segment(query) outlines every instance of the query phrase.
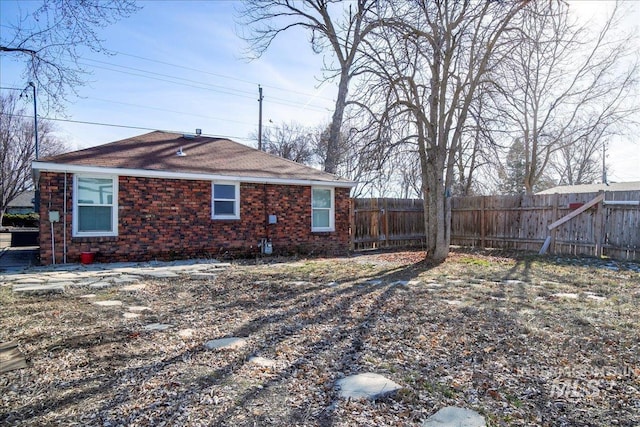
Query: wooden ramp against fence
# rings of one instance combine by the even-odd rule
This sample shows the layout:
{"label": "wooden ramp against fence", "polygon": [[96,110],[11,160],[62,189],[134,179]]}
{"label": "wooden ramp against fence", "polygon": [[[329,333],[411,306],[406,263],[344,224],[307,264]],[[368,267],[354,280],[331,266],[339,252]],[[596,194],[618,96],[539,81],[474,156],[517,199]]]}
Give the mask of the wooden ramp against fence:
{"label": "wooden ramp against fence", "polygon": [[[550,231],[549,252],[558,254],[606,256],[617,259],[640,260],[640,204],[640,191],[617,192],[510,196],[485,196],[452,198],[452,244],[488,248],[509,248],[521,250],[540,251]],[[591,207],[585,205],[602,195]],[[579,209],[583,211],[573,217],[569,214]],[[560,223],[559,220],[568,216],[570,220]]]}
{"label": "wooden ramp against fence", "polygon": [[[538,252],[549,236],[548,251],[555,254],[606,256],[616,259],[640,261],[640,191],[618,191],[616,192],[541,195],[453,197],[451,205],[451,241],[453,245],[487,248],[500,248],[533,251]],[[423,206],[421,200],[387,199],[354,199],[352,209],[353,248],[357,250],[398,246],[422,246],[425,240],[424,231]],[[598,198],[590,207],[586,205]]]}

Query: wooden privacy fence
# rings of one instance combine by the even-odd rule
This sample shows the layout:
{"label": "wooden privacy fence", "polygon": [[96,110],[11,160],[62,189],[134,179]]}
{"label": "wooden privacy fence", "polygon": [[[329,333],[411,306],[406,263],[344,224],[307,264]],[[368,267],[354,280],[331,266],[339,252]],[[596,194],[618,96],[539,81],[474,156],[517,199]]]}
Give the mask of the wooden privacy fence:
{"label": "wooden privacy fence", "polygon": [[[548,252],[558,254],[605,256],[617,259],[640,260],[640,191],[542,195],[454,197],[451,201],[451,243],[455,245],[485,248],[501,248],[534,251],[540,251],[547,239]],[[374,248],[425,244],[422,200],[384,199],[354,199],[352,209],[353,246],[354,250]],[[594,202],[601,195],[603,200]],[[592,202],[593,206],[584,206]]]}
{"label": "wooden privacy fence", "polygon": [[392,247],[421,246],[425,242],[423,203],[421,199],[396,199],[384,198],[360,199],[352,199],[352,217],[351,221],[352,237],[352,249],[357,250]]}

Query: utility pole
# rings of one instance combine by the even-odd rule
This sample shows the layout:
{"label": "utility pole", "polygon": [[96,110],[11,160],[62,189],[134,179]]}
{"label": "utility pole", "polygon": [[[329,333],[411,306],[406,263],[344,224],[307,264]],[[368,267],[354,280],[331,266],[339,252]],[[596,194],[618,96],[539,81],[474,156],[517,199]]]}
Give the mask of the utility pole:
{"label": "utility pole", "polygon": [[603,141],[603,145],[602,164],[602,183],[606,185],[608,185],[607,177],[606,172],[606,141]]}
{"label": "utility pole", "polygon": [[259,115],[258,134],[258,149],[261,150],[263,149],[262,144],[262,110],[263,92],[261,87],[260,84],[258,88],[259,90],[259,100],[258,98],[259,106]]}
{"label": "utility pole", "polygon": [[31,86],[33,90],[33,94],[34,116],[34,124],[35,146],[35,160],[38,160],[39,156],[39,147],[38,134],[37,111],[36,88],[35,84],[33,82],[29,82],[29,86]]}

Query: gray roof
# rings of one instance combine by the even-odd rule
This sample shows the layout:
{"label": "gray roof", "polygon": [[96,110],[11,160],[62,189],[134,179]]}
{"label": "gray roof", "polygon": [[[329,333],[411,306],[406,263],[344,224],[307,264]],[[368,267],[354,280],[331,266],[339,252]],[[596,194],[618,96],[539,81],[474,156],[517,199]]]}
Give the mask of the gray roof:
{"label": "gray roof", "polygon": [[192,136],[157,131],[90,148],[40,159],[34,163],[34,170],[45,170],[53,164],[75,167],[90,167],[109,168],[132,171],[158,171],[182,174],[204,174],[237,177],[248,180],[292,180],[320,182],[340,186],[353,186],[357,183],[339,177],[280,157],[274,156],[239,143],[225,139],[196,135]]}
{"label": "gray roof", "polygon": [[558,186],[536,193],[541,195],[558,193],[558,194],[581,193],[592,193],[602,191],[640,191],[640,181],[636,181],[632,182],[609,183],[607,184],[602,183],[598,184],[586,184],[574,185]]}
{"label": "gray roof", "polygon": [[35,193],[32,189],[31,191],[26,191],[18,195],[15,199],[8,203],[7,208],[20,208],[27,207],[34,208],[34,201]]}

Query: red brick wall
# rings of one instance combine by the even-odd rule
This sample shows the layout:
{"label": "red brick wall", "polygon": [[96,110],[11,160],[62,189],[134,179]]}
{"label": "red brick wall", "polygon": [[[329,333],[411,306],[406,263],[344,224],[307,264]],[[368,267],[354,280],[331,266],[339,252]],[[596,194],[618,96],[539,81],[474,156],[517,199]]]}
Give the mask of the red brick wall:
{"label": "red brick wall", "polygon": [[[97,252],[96,262],[163,260],[196,257],[247,256],[260,253],[258,244],[262,238],[271,238],[275,254],[339,254],[347,252],[349,244],[349,189],[335,188],[335,232],[311,232],[311,187],[286,185],[240,184],[240,220],[211,220],[211,181],[176,180],[120,176],[119,180],[118,205],[118,237],[72,237],[73,174],[67,174],[66,249],[68,263],[78,263],[80,253],[86,251]],[[51,224],[48,220],[48,211],[60,211],[61,222],[54,224],[56,263],[63,263],[63,237],[64,173],[42,172],[40,178],[40,213],[42,220],[40,226],[40,255],[42,264],[51,264],[53,260],[51,234]],[[277,216],[277,224],[266,225],[268,213]]]}

